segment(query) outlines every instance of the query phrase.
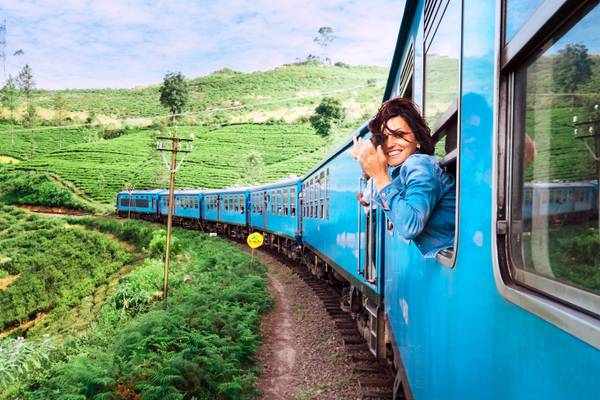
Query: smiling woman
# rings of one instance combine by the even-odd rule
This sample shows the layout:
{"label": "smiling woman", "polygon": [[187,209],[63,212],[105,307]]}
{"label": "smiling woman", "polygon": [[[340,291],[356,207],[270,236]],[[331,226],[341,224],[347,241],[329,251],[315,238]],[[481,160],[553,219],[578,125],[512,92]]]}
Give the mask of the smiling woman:
{"label": "smiling woman", "polygon": [[414,104],[411,100],[397,97],[384,103],[369,124],[369,128],[373,135],[373,141],[361,141],[355,138],[354,156],[361,165],[366,174],[372,178],[377,190],[375,198],[402,237],[413,241],[424,257],[433,257],[441,250],[453,247],[455,224],[455,180],[439,166],[435,157],[433,143],[426,123]]}

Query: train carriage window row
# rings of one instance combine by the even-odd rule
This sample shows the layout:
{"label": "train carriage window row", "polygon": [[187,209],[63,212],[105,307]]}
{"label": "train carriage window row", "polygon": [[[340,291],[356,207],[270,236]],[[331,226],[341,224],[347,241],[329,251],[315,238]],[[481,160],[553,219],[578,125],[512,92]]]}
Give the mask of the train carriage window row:
{"label": "train carriage window row", "polygon": [[148,199],[144,198],[132,197],[125,196],[120,199],[120,205],[123,207],[133,207],[146,208],[150,205]]}
{"label": "train carriage window row", "polygon": [[328,168],[302,184],[303,200],[302,205],[302,216],[307,218],[326,219],[328,220],[330,215],[330,197],[329,170]]}
{"label": "train carriage window row", "polygon": [[[597,130],[600,125],[600,92],[586,88],[585,82],[575,84],[565,81],[559,69],[577,71],[600,56],[598,29],[588,29],[600,20],[600,6],[594,2],[582,2],[580,10],[571,21],[564,21],[562,27],[552,26],[542,42],[532,34],[524,41],[523,36],[529,34],[525,27],[535,24],[533,8],[527,14],[512,12],[522,5],[515,0],[507,0],[505,20],[506,30],[502,77],[503,89],[508,95],[502,105],[506,111],[502,127],[511,146],[508,153],[512,159],[503,175],[506,204],[500,203],[499,217],[508,221],[508,237],[504,247],[508,255],[504,266],[513,281],[595,315],[600,309],[600,255],[596,248],[600,241],[598,209],[598,186],[600,163],[594,159],[600,155],[600,137]],[[590,68],[586,81],[596,81],[600,79],[598,70]],[[535,47],[537,52],[515,47],[528,42],[528,48]],[[535,157],[525,160],[525,155],[533,153]],[[516,58],[526,51],[529,56]],[[513,41],[518,35],[520,40]]]}

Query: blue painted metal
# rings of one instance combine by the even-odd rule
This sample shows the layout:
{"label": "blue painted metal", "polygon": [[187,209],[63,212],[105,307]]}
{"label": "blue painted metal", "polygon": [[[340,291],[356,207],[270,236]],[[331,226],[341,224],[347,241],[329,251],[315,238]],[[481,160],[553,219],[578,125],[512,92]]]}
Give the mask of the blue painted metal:
{"label": "blue painted metal", "polygon": [[[273,232],[300,241],[300,237],[299,224],[301,215],[300,208],[300,195],[302,186],[302,182],[300,178],[295,178],[255,187],[250,190],[250,226],[255,229],[269,232]],[[285,194],[285,204],[279,206],[279,199]]]}
{"label": "blue painted metal", "polygon": [[[207,221],[247,226],[249,222],[249,213],[247,212],[249,205],[249,188],[236,188],[234,189],[202,190],[202,194],[204,199],[202,206],[202,218]],[[209,204],[214,204],[215,206],[211,208]]]}
{"label": "blue painted metal", "polygon": [[[174,193],[174,199],[173,216],[183,218],[197,219],[199,220],[201,216],[200,214],[202,202],[202,190],[176,190]],[[169,193],[167,192],[160,194],[159,211],[162,216],[168,216],[168,203]]]}
{"label": "blue painted metal", "polygon": [[[415,399],[596,399],[600,390],[600,380],[596,378],[600,367],[600,351],[522,308],[506,301],[497,290],[493,270],[495,231],[492,226],[493,206],[493,160],[495,156],[494,132],[495,58],[498,26],[495,1],[463,0],[462,84],[460,122],[460,172],[458,242],[456,262],[453,270],[434,260],[423,259],[414,245],[405,241],[392,232],[386,232],[384,246],[386,271],[385,286],[385,307],[408,378],[410,388]],[[419,0],[406,42],[398,43],[401,48],[411,40],[422,43],[424,1]],[[422,106],[422,85],[414,85],[415,99]],[[415,82],[423,82],[422,69],[415,67]],[[422,53],[415,52],[415,66],[423,65]],[[398,71],[391,70],[390,78]]]}
{"label": "blue painted metal", "polygon": [[[302,239],[303,243],[319,254],[356,286],[360,288],[374,301],[378,303],[380,299],[381,280],[376,283],[369,282],[365,279],[366,249],[366,214],[364,209],[359,203],[356,196],[362,189],[361,181],[363,174],[359,164],[349,155],[353,140],[349,139],[335,151],[333,155],[323,161],[302,179],[303,187],[303,202],[308,205],[308,215],[305,209],[302,220]],[[313,197],[312,191],[307,189],[312,181],[329,175],[329,207],[325,203],[326,210],[325,217],[315,216]],[[365,127],[356,131],[352,135],[369,135]],[[380,264],[377,268],[377,276],[381,276]]]}
{"label": "blue painted metal", "polygon": [[158,206],[158,196],[166,190],[155,189],[151,190],[142,190],[124,191],[117,193],[116,210],[120,212],[127,212],[147,214],[156,214]]}

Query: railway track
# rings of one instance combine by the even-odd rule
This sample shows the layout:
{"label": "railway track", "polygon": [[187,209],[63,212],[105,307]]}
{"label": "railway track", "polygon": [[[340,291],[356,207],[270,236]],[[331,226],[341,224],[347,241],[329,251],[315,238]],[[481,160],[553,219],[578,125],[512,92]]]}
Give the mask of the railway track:
{"label": "railway track", "polygon": [[[350,313],[341,308],[341,296],[340,291],[325,280],[313,276],[305,267],[274,251],[261,249],[275,258],[288,268],[308,285],[321,301],[330,318],[334,321],[336,328],[341,335],[344,348],[352,361],[352,369],[358,378],[358,382],[361,389],[361,399],[393,399],[394,375],[390,369],[381,365],[370,351],[365,338],[360,334],[355,320]],[[397,400],[405,399],[405,396],[396,396]]]}

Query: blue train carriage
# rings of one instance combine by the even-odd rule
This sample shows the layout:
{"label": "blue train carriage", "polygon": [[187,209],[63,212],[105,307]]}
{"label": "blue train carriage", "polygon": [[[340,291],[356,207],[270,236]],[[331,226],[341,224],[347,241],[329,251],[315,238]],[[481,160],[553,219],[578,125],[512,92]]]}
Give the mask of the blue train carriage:
{"label": "blue train carriage", "polygon": [[[376,208],[361,206],[357,199],[357,194],[365,191],[366,181],[361,168],[351,155],[352,138],[350,138],[328,157],[306,175],[302,181],[301,229],[305,262],[313,274],[322,277],[326,275],[341,282],[343,286],[344,307],[348,307],[358,315],[358,327],[363,333],[373,353],[382,352],[377,347],[383,345],[383,329],[377,322],[383,311],[382,298],[384,278],[381,263],[380,233],[383,226],[381,211]],[[365,124],[352,134],[368,138],[370,134]]]}
{"label": "blue train carriage", "polygon": [[250,192],[249,188],[230,188],[228,189],[206,190],[202,191],[204,199],[202,206],[202,218],[209,231],[215,232],[237,238],[244,238],[248,230],[249,220]]}
{"label": "blue train carriage", "polygon": [[[523,201],[528,182],[524,170],[526,153],[531,153],[531,140],[538,150],[532,165],[533,175],[551,178],[559,173],[564,181],[585,179],[598,180],[598,167],[585,143],[592,149],[597,136],[575,137],[572,114],[589,115],[581,121],[598,119],[586,98],[598,92],[576,95],[582,88],[560,89],[560,76],[547,69],[558,56],[574,51],[599,58],[600,7],[596,1],[446,0],[406,1],[384,100],[397,95],[412,97],[421,108],[432,129],[438,152],[457,177],[457,210],[455,248],[433,259],[424,259],[414,247],[385,226],[384,238],[386,335],[392,345],[392,358],[397,371],[396,378],[410,399],[597,399],[600,392],[600,295],[597,251],[575,251],[598,239],[598,212],[591,220],[554,226],[547,220],[524,234]],[[572,162],[564,168],[555,168],[567,152]],[[577,61],[563,57],[569,68]],[[586,168],[566,168],[577,164]]]}
{"label": "blue train carriage", "polygon": [[265,234],[265,246],[271,246],[292,258],[297,258],[299,254],[301,233],[299,229],[300,223],[300,214],[299,210],[302,182],[301,178],[290,178],[277,182],[255,187],[250,190],[250,229]]}
{"label": "blue train carriage", "polygon": [[574,222],[594,217],[597,212],[597,200],[596,196],[597,188],[597,183],[582,181],[578,182],[559,183],[557,182],[539,182],[525,183],[523,191],[523,220],[527,227],[530,227],[532,219],[544,218],[554,224],[563,224],[569,222]]}
{"label": "blue train carriage", "polygon": [[122,191],[118,193],[116,201],[116,211],[119,216],[124,217],[142,218],[152,220],[159,220],[158,207],[158,201],[159,195],[166,191],[162,189],[154,189],[152,190],[142,190]]}
{"label": "blue train carriage", "polygon": [[[201,222],[202,190],[175,190],[174,193],[173,216],[173,223],[179,225],[194,228],[201,228]],[[159,195],[159,212],[163,222],[167,222],[168,212],[169,192],[167,191]]]}

